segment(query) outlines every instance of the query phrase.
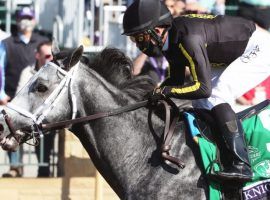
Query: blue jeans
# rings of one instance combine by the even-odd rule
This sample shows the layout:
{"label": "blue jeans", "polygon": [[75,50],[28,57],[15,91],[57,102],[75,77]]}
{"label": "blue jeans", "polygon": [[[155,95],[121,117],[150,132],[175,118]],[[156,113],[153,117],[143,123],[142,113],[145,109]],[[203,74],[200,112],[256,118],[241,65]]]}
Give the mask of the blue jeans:
{"label": "blue jeans", "polygon": [[13,152],[8,152],[8,154],[10,165],[11,168],[15,168],[21,166],[22,166],[22,158],[23,150],[21,145],[18,150],[19,151]]}

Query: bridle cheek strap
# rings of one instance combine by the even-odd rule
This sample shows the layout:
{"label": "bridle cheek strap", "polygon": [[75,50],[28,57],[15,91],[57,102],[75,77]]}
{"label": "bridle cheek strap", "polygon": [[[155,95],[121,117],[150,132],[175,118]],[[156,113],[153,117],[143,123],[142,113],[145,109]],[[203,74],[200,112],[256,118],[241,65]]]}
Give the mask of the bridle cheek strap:
{"label": "bridle cheek strap", "polygon": [[64,78],[50,96],[45,100],[44,104],[39,107],[41,108],[38,108],[34,115],[37,116],[38,116],[37,123],[40,124],[46,117],[49,112],[56,106],[60,99],[59,97],[63,94],[64,94],[68,89],[71,95],[72,109],[72,119],[76,117],[77,113],[77,109],[76,96],[74,92],[72,87],[73,83],[73,78],[75,73],[78,68],[79,62],[68,72],[66,72],[66,76]]}

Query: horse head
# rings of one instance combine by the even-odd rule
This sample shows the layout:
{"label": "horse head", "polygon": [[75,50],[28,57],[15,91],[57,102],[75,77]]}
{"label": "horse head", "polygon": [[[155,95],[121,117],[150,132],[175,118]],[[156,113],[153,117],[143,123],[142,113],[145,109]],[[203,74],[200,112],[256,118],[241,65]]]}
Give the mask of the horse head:
{"label": "horse head", "polygon": [[[83,52],[83,47],[81,46],[75,49],[60,52],[56,42],[54,40],[52,49],[53,61],[48,63],[41,68],[16,95],[13,100],[4,107],[2,111],[3,117],[0,121],[0,143],[4,150],[15,151],[19,145],[30,138],[34,138],[34,143],[37,143],[36,136],[42,134],[39,125],[49,114],[51,120],[64,118],[70,115],[70,106],[66,106],[70,104],[68,96],[68,91],[64,89],[69,85],[72,80],[73,67],[79,62]],[[62,109],[63,105],[65,108],[63,113],[61,110],[61,115],[59,115],[58,109]],[[63,104],[55,106],[60,99]]]}

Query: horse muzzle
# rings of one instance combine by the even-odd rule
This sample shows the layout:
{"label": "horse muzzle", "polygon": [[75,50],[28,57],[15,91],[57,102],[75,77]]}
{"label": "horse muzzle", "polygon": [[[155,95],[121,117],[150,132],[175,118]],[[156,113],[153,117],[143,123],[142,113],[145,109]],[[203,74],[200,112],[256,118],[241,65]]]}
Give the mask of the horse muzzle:
{"label": "horse muzzle", "polygon": [[2,147],[2,149],[8,151],[13,151],[11,152],[17,151],[18,148],[20,144],[19,143],[15,137],[10,135],[8,136],[3,138],[0,143]]}
{"label": "horse muzzle", "polygon": [[[15,131],[11,119],[4,110],[0,111],[2,112],[4,120],[5,120],[6,126],[5,126],[2,124],[0,124],[0,145],[1,145],[3,150],[10,151],[16,151],[18,147],[20,144],[20,138],[22,138],[24,134],[23,132],[19,131]],[[3,133],[8,132],[9,132],[9,135]],[[9,130],[4,130],[7,129]]]}
{"label": "horse muzzle", "polygon": [[20,138],[21,138],[25,135],[24,133],[20,131],[16,131],[16,133],[14,134],[10,134],[6,136],[4,134],[4,127],[1,123],[0,126],[0,146],[1,146],[3,150],[10,151],[15,152],[20,144]]}

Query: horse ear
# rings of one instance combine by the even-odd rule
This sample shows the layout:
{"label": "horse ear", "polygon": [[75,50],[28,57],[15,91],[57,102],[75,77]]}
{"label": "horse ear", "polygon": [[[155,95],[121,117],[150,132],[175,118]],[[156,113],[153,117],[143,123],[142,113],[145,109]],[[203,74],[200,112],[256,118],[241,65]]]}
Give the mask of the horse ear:
{"label": "horse ear", "polygon": [[63,64],[65,68],[65,70],[69,71],[71,67],[72,67],[77,64],[80,60],[83,53],[84,48],[83,47],[82,45],[80,46],[71,52],[71,53],[67,58],[63,60]]}
{"label": "horse ear", "polygon": [[53,37],[52,44],[52,53],[53,57],[60,52],[59,44],[58,43],[55,37]]}

